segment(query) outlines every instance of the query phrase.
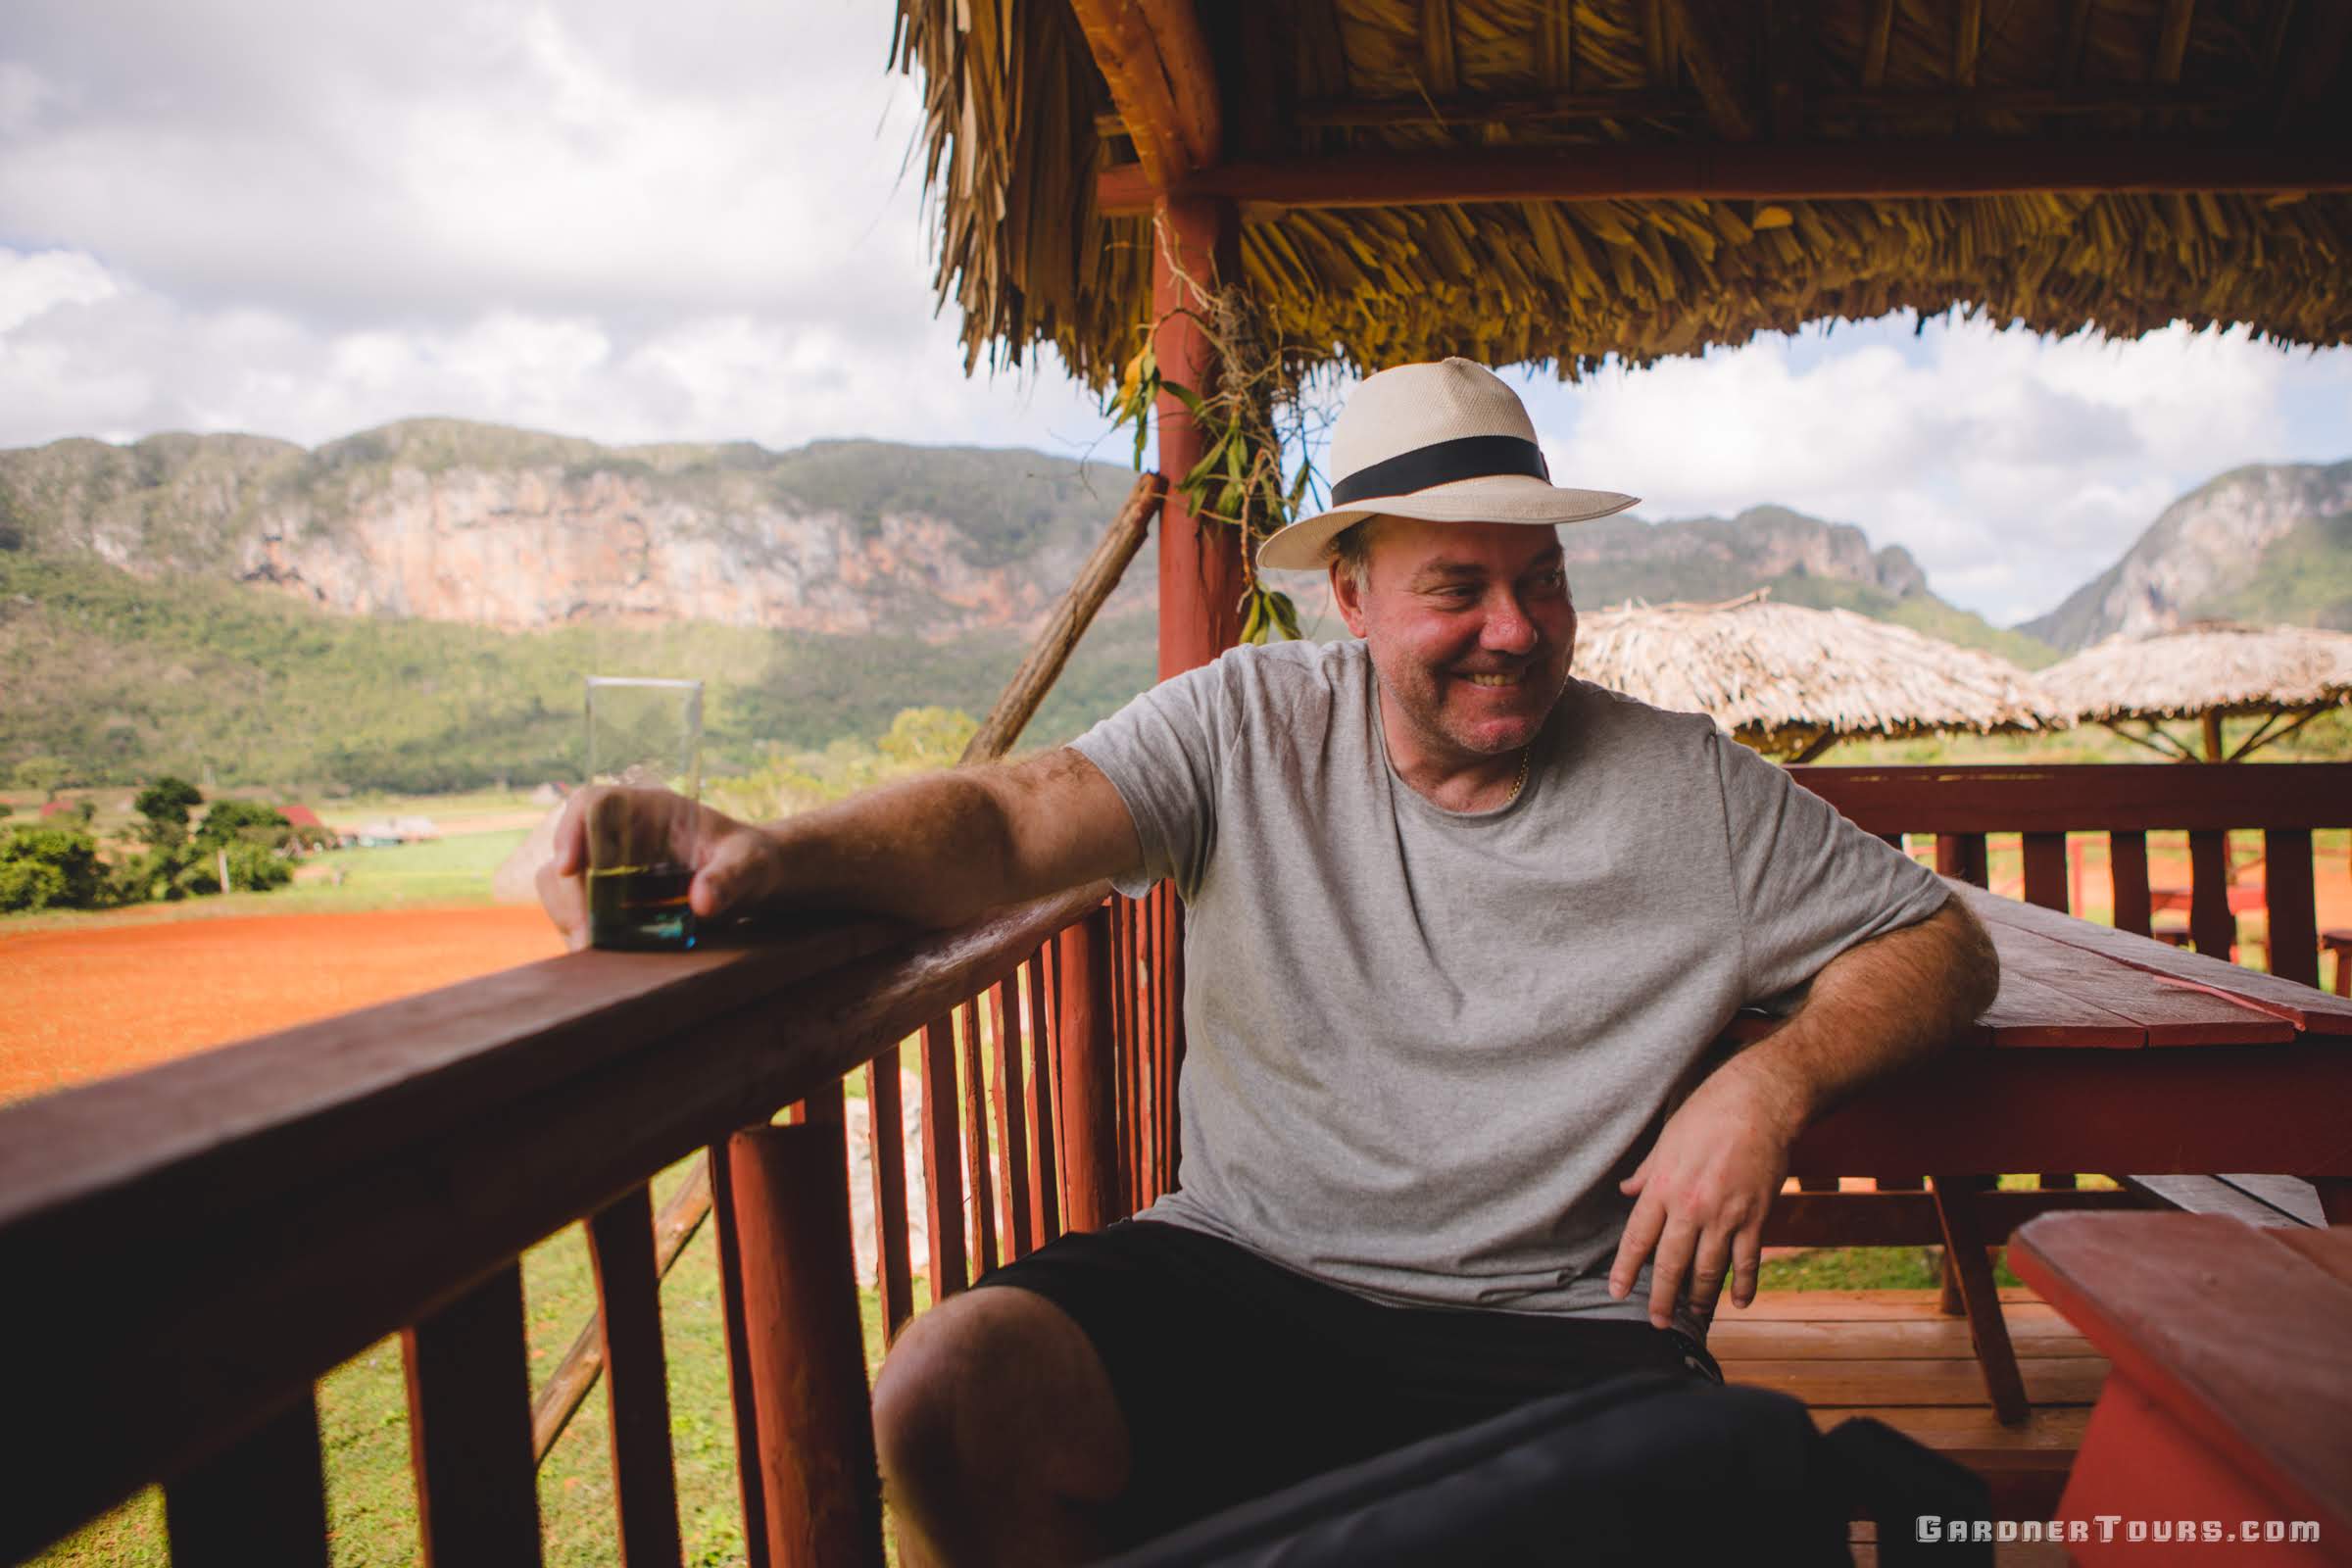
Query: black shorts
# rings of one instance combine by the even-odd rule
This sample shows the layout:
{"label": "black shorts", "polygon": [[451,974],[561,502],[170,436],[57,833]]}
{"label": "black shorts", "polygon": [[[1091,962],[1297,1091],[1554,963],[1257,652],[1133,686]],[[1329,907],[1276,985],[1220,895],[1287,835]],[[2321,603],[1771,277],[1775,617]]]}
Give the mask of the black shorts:
{"label": "black shorts", "polygon": [[1051,1299],[1086,1331],[1105,1369],[1129,1430],[1133,1464],[1129,1486],[1105,1522],[1121,1546],[1140,1543],[1224,1507],[1551,1395],[1640,1369],[1723,1381],[1714,1359],[1690,1336],[1636,1320],[1596,1320],[1486,1310],[1386,1306],[1305,1277],[1217,1238],[1160,1221],[1129,1220],[1096,1233],[1070,1234],[981,1278],[979,1286],[1015,1286]]}

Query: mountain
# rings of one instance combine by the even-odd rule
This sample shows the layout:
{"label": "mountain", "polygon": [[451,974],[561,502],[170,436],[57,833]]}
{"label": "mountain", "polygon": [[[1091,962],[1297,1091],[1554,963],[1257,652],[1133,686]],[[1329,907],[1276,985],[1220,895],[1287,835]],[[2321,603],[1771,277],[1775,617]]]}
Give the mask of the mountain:
{"label": "mountain", "polygon": [[[1758,505],[1728,520],[1715,516],[1651,523],[1630,514],[1568,526],[1559,531],[1576,605],[1587,612],[1627,603],[1720,602],[1764,587],[1780,602],[1821,609],[1841,608],[1904,625],[1945,641],[1993,652],[2025,667],[2040,667],[2058,658],[2056,650],[2031,637],[2002,629],[1935,596],[1916,561],[1899,545],[1873,550],[1864,531],[1851,523],[1831,523],[1783,507]],[[1292,587],[1311,635],[1344,635],[1321,583],[1299,578]]]}
{"label": "mountain", "polygon": [[2057,609],[2016,628],[2065,650],[2076,650],[2116,634],[2141,635],[2207,618],[2298,623],[2352,630],[2352,460],[2331,465],[2259,465],[2236,468],[2218,476],[2169,506],[2115,564],[2068,597]]}
{"label": "mountain", "polygon": [[[0,453],[0,776],[32,756],[62,757],[84,781],[124,782],[171,769],[247,783],[441,788],[576,773],[580,676],[593,671],[704,677],[711,768],[748,765],[771,743],[804,748],[881,733],[898,708],[935,704],[984,712],[1129,487],[1125,471],[1023,452],[829,441],[779,453],[749,444],[613,447],[457,419],[412,419],[310,449],[255,436],[162,434],[124,446],[78,439]],[[2037,663],[2050,651],[1939,601],[1907,552],[1873,548],[1861,529],[1764,506],[1728,519],[1607,519],[1562,531],[1579,605],[1730,598],[1761,584],[1791,603],[1843,606]],[[1156,551],[1143,551],[1025,739],[1065,740],[1152,679]]]}
{"label": "mountain", "polygon": [[[157,435],[122,448],[84,439],[0,454],[0,547],[103,561],[149,578],[177,573],[257,583],[335,612],[446,620],[519,632],[574,623],[683,620],[823,634],[909,632],[934,639],[986,628],[1030,629],[1057,599],[1129,488],[1123,471],[1024,452],[832,441],[779,453],[749,444],[604,448],[590,442],[451,419],[412,419],[317,448],[238,435]],[[1155,559],[1146,552],[1123,583],[1112,612],[1153,603]]]}
{"label": "mountain", "polygon": [[[817,750],[838,739],[879,737],[900,709],[935,705],[984,713],[1021,660],[1028,638],[1009,629],[979,629],[930,641],[908,633],[820,634],[690,622],[587,622],[519,633],[423,618],[338,614],[289,596],[195,575],[141,578],[103,562],[0,551],[0,786],[28,759],[58,758],[75,784],[126,784],[170,771],[230,787],[265,786],[314,793],[366,788],[433,791],[580,777],[583,676],[593,673],[702,678],[705,682],[705,769],[714,776],[756,766],[772,747]],[[1098,620],[1023,736],[1024,746],[1066,741],[1153,680],[1155,623],[1146,613]]]}

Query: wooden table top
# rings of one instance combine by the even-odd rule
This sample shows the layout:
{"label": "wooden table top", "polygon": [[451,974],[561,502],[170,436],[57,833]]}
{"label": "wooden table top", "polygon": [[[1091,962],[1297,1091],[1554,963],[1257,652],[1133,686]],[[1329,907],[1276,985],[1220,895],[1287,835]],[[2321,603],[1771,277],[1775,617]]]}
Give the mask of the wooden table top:
{"label": "wooden table top", "polygon": [[2004,1048],[2110,1048],[2283,1044],[2302,1039],[2338,1041],[2352,1050],[2352,1001],[2302,985],[1946,879],[1991,935],[2002,966],[1999,995],[1980,1020],[1968,1044]]}
{"label": "wooden table top", "polygon": [[2275,1492],[2292,1516],[2321,1518],[2324,1541],[2352,1539],[2352,1229],[2264,1229],[2226,1216],[2167,1212],[2049,1214],[2032,1220],[2014,1235],[2009,1255],[2014,1269],[2151,1398],[2231,1463]]}

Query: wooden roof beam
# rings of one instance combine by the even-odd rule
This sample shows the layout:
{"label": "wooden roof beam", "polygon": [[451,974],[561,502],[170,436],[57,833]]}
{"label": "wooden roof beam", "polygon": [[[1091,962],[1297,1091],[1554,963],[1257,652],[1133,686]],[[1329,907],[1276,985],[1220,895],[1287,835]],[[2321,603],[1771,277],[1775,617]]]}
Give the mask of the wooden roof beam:
{"label": "wooden roof beam", "polygon": [[2181,77],[2187,44],[2194,19],[2194,0],[2167,0],[2161,22],[2151,74],[2152,80],[2159,85],[2177,85]]}
{"label": "wooden roof beam", "polygon": [[1894,0],[1871,0],[1865,30],[1865,38],[1860,85],[1867,91],[1875,91],[1883,87],[1889,51],[1893,16]]}
{"label": "wooden roof beam", "polygon": [[1715,51],[1715,38],[1694,11],[1694,0],[1660,0],[1661,15],[1679,45],[1682,58],[1717,130],[1726,141],[1744,142],[1756,136],[1756,122]]}
{"label": "wooden roof beam", "polygon": [[[1182,192],[1269,207],[1327,210],[1492,201],[1733,199],[1812,200],[1976,197],[2017,193],[2352,192],[2352,147],[2317,139],[2299,144],[2232,146],[2152,139],[2114,142],[1973,139],[1912,142],[1860,141],[1806,145],[1688,143],[1546,148],[1494,148],[1462,153],[1386,154],[1225,165],[1186,179]],[[1098,200],[1106,215],[1149,213],[1158,190],[1132,165],[1101,175]]]}
{"label": "wooden roof beam", "polygon": [[1171,187],[1195,172],[1214,167],[1222,155],[1223,133],[1214,63],[1191,0],[1069,0],[1092,54],[1109,85],[1113,101],[1135,145],[1143,174],[1159,190]]}

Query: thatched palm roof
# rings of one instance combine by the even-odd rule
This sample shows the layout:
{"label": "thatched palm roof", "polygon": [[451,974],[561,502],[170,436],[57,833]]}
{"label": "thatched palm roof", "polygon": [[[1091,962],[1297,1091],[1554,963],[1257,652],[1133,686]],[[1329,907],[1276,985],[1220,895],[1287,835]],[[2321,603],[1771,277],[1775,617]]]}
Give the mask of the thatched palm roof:
{"label": "thatched palm roof", "polygon": [[1896,737],[1943,731],[1988,732],[2058,727],[2030,675],[1995,657],[1842,610],[1824,611],[1774,603],[1761,591],[1719,605],[1629,606],[1584,613],[1579,621],[1575,674],[1666,710],[1707,712],[1720,726],[1762,750],[1795,760],[1808,759],[1838,740],[1864,736]]}
{"label": "thatched palm roof", "polygon": [[2130,738],[2183,756],[2188,750],[2159,727],[2165,719],[2199,719],[2206,727],[2205,760],[2221,761],[2220,718],[2260,714],[2266,721],[2230,755],[2232,760],[2300,727],[2318,712],[2352,702],[2352,634],[2293,626],[2251,626],[2209,622],[2141,637],[2113,637],[2040,672],[2040,686],[2055,710],[2082,721],[2104,723]]}
{"label": "thatched palm roof", "polygon": [[960,309],[967,352],[1014,361],[1044,343],[1098,388],[1114,380],[1152,311],[1149,207],[1159,191],[1241,203],[1240,270],[1296,364],[1372,367],[1458,352],[1489,363],[1552,362],[1570,375],[1613,352],[1637,363],[1819,319],[1967,307],[2044,330],[2132,334],[2170,322],[2247,322],[2281,341],[2333,345],[2352,331],[2352,73],[2345,7],[2279,0],[901,0],[900,61],[925,77],[927,178],[939,201],[939,294]]}

